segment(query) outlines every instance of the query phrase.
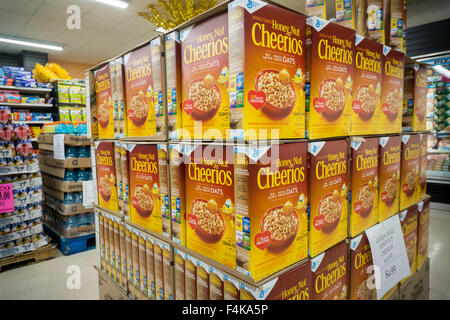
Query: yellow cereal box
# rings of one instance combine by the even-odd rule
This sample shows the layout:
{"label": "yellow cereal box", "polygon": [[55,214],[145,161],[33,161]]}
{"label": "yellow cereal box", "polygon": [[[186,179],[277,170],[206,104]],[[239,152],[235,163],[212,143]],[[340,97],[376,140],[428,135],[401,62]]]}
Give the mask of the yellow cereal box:
{"label": "yellow cereal box", "polygon": [[368,138],[363,138],[355,137],[351,139],[351,161],[350,202],[349,236],[354,237],[377,223],[378,217],[378,147],[379,141],[378,137]]}
{"label": "yellow cereal box", "polygon": [[166,237],[170,238],[171,232],[171,214],[170,203],[169,180],[169,166],[168,161],[169,157],[168,150],[168,144],[164,143],[160,143],[157,145],[158,153],[158,164],[160,187],[160,200],[161,208],[162,228],[162,232]]}
{"label": "yellow cereal box", "polygon": [[184,144],[169,144],[169,156],[170,178],[171,204],[171,224],[172,228],[171,231],[172,239],[182,245],[186,247],[186,211],[185,188],[185,170],[183,162],[184,148]]}
{"label": "yellow cereal box", "polygon": [[127,137],[140,137],[155,136],[157,132],[156,117],[156,113],[154,101],[154,97],[155,93],[153,79],[152,53],[150,44],[147,44],[129,53],[124,56],[125,85],[126,97],[126,123]]}
{"label": "yellow cereal box", "polygon": [[417,195],[419,167],[420,155],[420,136],[416,134],[412,135],[402,135],[402,147],[401,170],[401,182],[400,205],[400,210],[403,210],[411,206],[417,202]]}
{"label": "yellow cereal box", "polygon": [[418,203],[418,224],[417,247],[417,269],[419,271],[428,258],[429,248],[428,244],[429,240],[429,234],[430,212],[430,198],[425,200]]}
{"label": "yellow cereal box", "polygon": [[182,139],[182,117],[183,113],[181,101],[181,49],[180,36],[178,31],[175,31],[165,36],[165,60],[167,88],[167,104],[168,126],[169,139]]}
{"label": "yellow cereal box", "polygon": [[413,131],[425,131],[426,129],[427,98],[428,85],[427,80],[427,69],[423,66],[415,63],[414,68],[414,102],[413,125]]}
{"label": "yellow cereal box", "polygon": [[157,144],[128,144],[129,158],[129,171],[130,185],[129,183],[130,206],[129,210],[130,216],[130,221],[144,228],[160,234],[162,234],[162,228],[161,205],[160,197],[161,193],[160,184],[160,175]]}
{"label": "yellow cereal box", "polygon": [[310,99],[307,108],[307,124],[308,138],[315,139],[330,137],[347,136],[350,132],[350,123],[352,99],[355,34],[353,30],[331,22],[314,17],[307,18],[308,32],[307,46],[309,46],[309,59],[307,79],[310,83]]}
{"label": "yellow cereal box", "polygon": [[347,140],[336,140],[330,141],[309,142],[308,146],[309,168],[309,213],[310,219],[309,242],[309,256],[314,257],[346,238],[348,227],[348,144]]}
{"label": "yellow cereal box", "polygon": [[182,77],[183,139],[205,139],[212,138],[221,139],[226,138],[229,127],[229,99],[228,86],[229,66],[228,13],[225,12],[185,28],[180,31],[182,59],[181,67],[182,71]]}
{"label": "yellow cereal box", "polygon": [[240,145],[234,148],[235,157],[234,172],[235,197],[236,249],[237,269],[247,275],[258,281],[286,267],[307,257],[308,252],[307,239],[308,222],[307,209],[308,199],[307,142],[277,144],[261,147],[252,147]]}
{"label": "yellow cereal box", "polygon": [[393,133],[400,133],[402,129],[402,113],[403,95],[404,79],[405,57],[403,53],[387,46],[383,46],[382,65],[381,109],[380,118],[380,134]]}
{"label": "yellow cereal box", "polygon": [[[411,270],[411,274],[415,273],[417,268],[417,244],[418,222],[418,205],[414,205],[399,213],[399,216],[406,248],[410,270]],[[402,280],[404,282],[408,277]]]}
{"label": "yellow cereal box", "polygon": [[350,240],[350,257],[349,266],[350,270],[349,274],[350,278],[349,288],[350,294],[350,300],[376,300],[376,291],[374,287],[369,287],[370,277],[373,277],[373,262],[370,244],[365,232],[363,233],[351,239]]}
{"label": "yellow cereal box", "polygon": [[95,87],[97,107],[98,135],[99,139],[114,139],[114,106],[112,98],[111,83],[110,66],[108,62],[106,65],[99,69],[95,71],[94,77],[95,81]]}
{"label": "yellow cereal box", "polygon": [[205,256],[234,269],[236,265],[236,253],[234,211],[235,206],[234,187],[233,151],[232,147],[218,144],[206,145],[196,144],[194,145],[185,145],[186,163],[185,161],[186,190],[187,244],[188,248]]}
{"label": "yellow cereal box", "polygon": [[153,89],[153,104],[155,109],[156,125],[156,131],[158,136],[167,136],[166,127],[167,127],[166,122],[165,97],[165,92],[162,90],[165,90],[164,84],[165,80],[163,72],[163,62],[162,58],[163,46],[161,37],[157,37],[150,42],[151,50],[151,63],[152,67]]}
{"label": "yellow cereal box", "polygon": [[381,92],[381,59],[383,46],[376,42],[367,38],[356,35],[355,42],[354,76],[352,109],[351,114],[351,135],[379,134],[379,120],[381,109],[381,102],[380,98]]}
{"label": "yellow cereal box", "polygon": [[416,192],[416,199],[417,201],[424,197],[426,194],[426,183],[427,177],[426,173],[427,169],[427,161],[428,139],[428,134],[419,134],[420,138],[420,154],[419,163],[418,182],[418,186]]}
{"label": "yellow cereal box", "polygon": [[306,18],[299,14],[258,0],[252,2],[252,7],[248,6],[248,1],[239,0],[229,3],[228,21],[230,45],[229,49],[230,77],[230,114],[231,138],[244,139],[280,139],[303,138],[305,134],[305,40]]}
{"label": "yellow cereal box", "polygon": [[114,150],[114,142],[110,141],[95,141],[96,166],[96,170],[98,189],[98,205],[106,209],[116,212],[118,212],[118,203],[117,194],[116,175]]}
{"label": "yellow cereal box", "polygon": [[399,212],[400,186],[400,174],[401,152],[401,135],[394,136],[380,137],[379,144],[380,149],[379,178],[379,197],[378,222],[381,222]]}

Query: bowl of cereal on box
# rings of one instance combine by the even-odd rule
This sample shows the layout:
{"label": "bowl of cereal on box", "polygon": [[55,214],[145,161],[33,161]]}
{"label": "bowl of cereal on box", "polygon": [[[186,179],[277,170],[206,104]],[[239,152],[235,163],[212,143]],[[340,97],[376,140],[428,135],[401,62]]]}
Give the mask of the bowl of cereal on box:
{"label": "bowl of cereal on box", "polygon": [[149,102],[146,94],[141,90],[134,94],[131,99],[130,104],[128,107],[128,117],[136,126],[140,126],[144,124],[148,116],[149,110]]}
{"label": "bowl of cereal on box", "polygon": [[375,195],[374,188],[371,180],[369,183],[363,184],[360,188],[358,194],[358,200],[361,204],[361,208],[359,212],[359,215],[364,218],[368,216],[371,213],[373,206]]}
{"label": "bowl of cereal on box", "polygon": [[192,109],[190,114],[194,120],[203,121],[209,120],[215,116],[218,111],[221,104],[222,97],[221,92],[213,76],[209,74],[202,79],[198,79],[193,81],[190,85],[188,92],[188,98],[192,103]]}
{"label": "bowl of cereal on box", "polygon": [[299,219],[293,205],[289,200],[283,205],[277,206],[270,209],[265,213],[261,221],[261,232],[263,233],[269,231],[270,233],[270,241],[266,248],[271,252],[278,253],[288,248],[294,240],[299,227]]}
{"label": "bowl of cereal on box", "polygon": [[402,102],[400,98],[401,94],[400,91],[394,90],[390,90],[387,95],[385,101],[384,107],[383,110],[387,117],[390,121],[394,121],[399,113],[399,112],[402,107]]}
{"label": "bowl of cereal on box", "polygon": [[398,184],[396,174],[394,173],[393,175],[386,180],[384,187],[385,198],[384,203],[388,206],[392,205],[395,199],[397,194]]}
{"label": "bowl of cereal on box", "polygon": [[413,169],[409,171],[406,175],[405,180],[405,182],[403,186],[403,192],[409,197],[413,195],[415,188],[417,177],[417,175],[414,168]]}
{"label": "bowl of cereal on box", "polygon": [[324,99],[324,108],[321,114],[329,121],[333,121],[338,119],[342,114],[345,108],[346,101],[345,86],[341,78],[335,79],[327,79],[323,80],[319,88],[319,97]]}
{"label": "bowl of cereal on box", "polygon": [[371,119],[374,114],[376,107],[376,97],[375,90],[372,84],[368,85],[361,85],[357,90],[356,96],[356,100],[360,102],[360,109],[358,113],[359,116],[362,120],[367,121]]}
{"label": "bowl of cereal on box", "polygon": [[144,186],[140,185],[136,186],[132,198],[132,204],[135,209],[139,215],[145,218],[149,217],[152,213],[154,206],[154,202],[151,189],[146,183]]}
{"label": "bowl of cereal on box", "polygon": [[108,125],[110,118],[110,113],[109,104],[107,101],[103,101],[98,107],[97,115],[98,121],[98,122],[102,128],[106,128]]}
{"label": "bowl of cereal on box", "polygon": [[111,198],[112,193],[112,189],[109,178],[106,174],[99,179],[99,192],[101,196],[105,201],[109,201],[110,197]]}
{"label": "bowl of cereal on box", "polygon": [[325,233],[331,233],[337,226],[340,220],[342,212],[342,208],[343,206],[338,192],[334,191],[333,193],[330,193],[323,196],[319,203],[319,215],[323,215],[323,224],[321,230]]}
{"label": "bowl of cereal on box", "polygon": [[197,222],[195,228],[196,233],[204,242],[209,243],[217,243],[223,236],[225,232],[225,223],[217,204],[215,200],[211,199],[207,201],[203,199],[195,199],[192,203],[191,208],[192,214],[196,219]]}
{"label": "bowl of cereal on box", "polygon": [[258,73],[255,79],[255,89],[260,92],[264,92],[265,96],[265,101],[260,110],[268,117],[274,120],[279,120],[287,117],[293,110],[296,100],[296,95],[295,88],[288,71],[284,69],[280,71],[269,69],[265,69]]}

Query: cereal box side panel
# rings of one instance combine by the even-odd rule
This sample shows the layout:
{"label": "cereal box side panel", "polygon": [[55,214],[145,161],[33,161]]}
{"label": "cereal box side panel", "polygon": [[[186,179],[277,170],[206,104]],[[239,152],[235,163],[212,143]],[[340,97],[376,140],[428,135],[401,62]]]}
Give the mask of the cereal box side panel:
{"label": "cereal box side panel", "polygon": [[415,71],[414,76],[414,103],[413,126],[413,131],[426,131],[426,124],[427,102],[427,90],[428,85],[427,80],[427,69],[423,66],[419,66],[417,71]]}
{"label": "cereal box side panel", "polygon": [[429,238],[430,216],[430,200],[428,199],[422,202],[422,205],[418,204],[419,207],[418,226],[417,263],[417,270],[420,270],[428,258],[429,248]]}
{"label": "cereal box side panel", "polygon": [[98,195],[99,202],[99,206],[113,211],[118,212],[117,190],[116,181],[115,159],[114,154],[114,142],[96,142],[96,169],[99,197]]}
{"label": "cereal box side panel", "polygon": [[365,233],[364,233],[350,240],[349,274],[350,278],[350,283],[349,287],[350,291],[350,300],[375,300],[376,296],[376,290],[373,288],[369,288],[370,281],[369,278],[372,274],[369,268],[373,267],[371,248],[367,237]]}
{"label": "cereal box side panel", "polygon": [[418,181],[420,150],[420,136],[416,134],[414,135],[402,135],[402,148],[401,171],[400,211],[413,205],[416,201],[416,190],[418,187]]}
{"label": "cereal box side panel", "polygon": [[100,69],[96,70],[94,75],[95,81],[96,100],[97,106],[98,135],[100,139],[114,139],[114,106],[112,98],[111,81],[110,68],[109,64],[107,64]]}

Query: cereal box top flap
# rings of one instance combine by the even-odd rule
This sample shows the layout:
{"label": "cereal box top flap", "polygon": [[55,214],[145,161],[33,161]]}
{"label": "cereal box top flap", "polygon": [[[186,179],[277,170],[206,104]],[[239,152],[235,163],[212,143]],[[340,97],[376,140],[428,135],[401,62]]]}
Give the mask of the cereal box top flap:
{"label": "cereal box top flap", "polygon": [[211,266],[210,265],[208,270],[210,274],[213,274],[217,275],[223,282],[225,274],[223,273],[218,269]]}
{"label": "cereal box top flap", "polygon": [[318,31],[320,31],[327,26],[327,25],[331,22],[314,16],[312,17],[307,18],[307,25],[311,26],[312,27]]}
{"label": "cereal box top flap", "polygon": [[363,233],[359,235],[354,238],[353,237],[350,241],[350,249],[354,251],[358,248],[359,244],[361,241],[364,234],[365,233]]}
{"label": "cereal box top flap", "polygon": [[323,147],[326,143],[326,141],[321,141],[317,142],[312,142],[308,144],[308,152],[315,156],[316,156],[319,154]]}
{"label": "cereal box top flap", "polygon": [[230,275],[225,274],[224,276],[224,280],[227,281],[231,282],[236,288],[239,288],[240,286],[239,281],[234,278],[229,276]]}
{"label": "cereal box top flap", "polygon": [[404,220],[406,217],[408,210],[404,210],[400,212],[399,215],[400,221],[404,221]]}
{"label": "cereal box top flap", "polygon": [[171,150],[175,150],[179,153],[183,153],[184,151],[184,145],[182,144],[169,144],[169,149]]}
{"label": "cereal box top flap", "polygon": [[191,25],[185,28],[180,31],[180,40],[183,41],[186,39],[192,29],[195,25]]}
{"label": "cereal box top flap", "polygon": [[196,264],[197,267],[201,267],[207,272],[209,272],[209,265],[202,261],[203,260],[197,259],[195,264]]}
{"label": "cereal box top flap", "polygon": [[151,40],[150,44],[153,46],[154,45],[161,45],[161,41],[160,37],[158,37],[156,38],[152,40]]}
{"label": "cereal box top flap", "polygon": [[264,2],[259,0],[236,0],[228,4],[228,9],[230,10],[237,6],[239,6],[245,9],[250,13],[253,13],[263,7],[267,5],[268,4]]}
{"label": "cereal box top flap", "polygon": [[355,150],[358,150],[361,145],[366,141],[364,138],[360,137],[352,137],[351,140],[351,148]]}
{"label": "cereal box top flap", "polygon": [[355,46],[359,45],[365,38],[364,36],[361,36],[357,34],[355,36]]}
{"label": "cereal box top flap", "polygon": [[387,56],[392,49],[391,47],[384,45],[383,48],[383,55],[386,56]]}
{"label": "cereal box top flap", "polygon": [[240,283],[240,287],[241,289],[249,291],[254,297],[260,300],[265,300],[266,298],[272,290],[278,280],[278,277],[277,277],[273,279],[264,284],[260,290],[258,287],[249,286],[242,282]]}
{"label": "cereal box top flap", "polygon": [[421,201],[417,203],[417,206],[420,213],[423,209],[424,203],[424,202],[425,201]]}
{"label": "cereal box top flap", "polygon": [[151,56],[151,50],[150,43],[148,43],[131,51],[127,53],[123,56],[123,63],[126,64],[127,64],[131,56],[132,57],[134,55],[142,56],[144,55]]}
{"label": "cereal box top flap", "polygon": [[165,150],[167,153],[167,144],[163,144],[165,143],[161,144],[158,144],[157,147],[158,150]]}
{"label": "cereal box top flap", "polygon": [[194,257],[186,253],[184,253],[184,259],[190,261],[195,267],[196,265],[197,259]]}
{"label": "cereal box top flap", "polygon": [[379,144],[383,147],[385,147],[390,138],[391,137],[380,137]]}
{"label": "cereal box top flap", "polygon": [[169,40],[173,40],[177,42],[180,42],[180,33],[178,31],[174,31],[170,33],[165,35],[165,39],[166,41]]}
{"label": "cereal box top flap", "polygon": [[255,162],[259,160],[263,155],[267,153],[267,151],[272,147],[270,146],[251,147],[249,146],[236,146],[232,149],[234,150],[234,154],[243,153],[249,158]]}
{"label": "cereal box top flap", "polygon": [[406,144],[409,140],[410,139],[410,135],[402,135],[402,143]]}
{"label": "cereal box top flap", "polygon": [[322,261],[325,256],[325,252],[322,252],[322,253],[315,257],[311,259],[311,268],[312,272],[316,272]]}

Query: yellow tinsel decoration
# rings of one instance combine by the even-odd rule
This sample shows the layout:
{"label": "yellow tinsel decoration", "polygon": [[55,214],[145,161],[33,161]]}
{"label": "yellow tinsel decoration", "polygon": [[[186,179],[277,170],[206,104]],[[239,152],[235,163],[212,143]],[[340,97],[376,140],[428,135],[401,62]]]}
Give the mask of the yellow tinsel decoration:
{"label": "yellow tinsel decoration", "polygon": [[138,15],[154,24],[157,27],[161,27],[167,30],[174,28],[186,21],[189,20],[216,5],[217,1],[218,0],[158,0],[158,6],[150,3],[147,7],[147,11],[139,12]]}

